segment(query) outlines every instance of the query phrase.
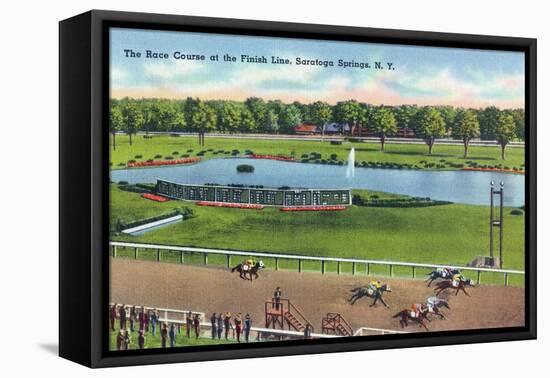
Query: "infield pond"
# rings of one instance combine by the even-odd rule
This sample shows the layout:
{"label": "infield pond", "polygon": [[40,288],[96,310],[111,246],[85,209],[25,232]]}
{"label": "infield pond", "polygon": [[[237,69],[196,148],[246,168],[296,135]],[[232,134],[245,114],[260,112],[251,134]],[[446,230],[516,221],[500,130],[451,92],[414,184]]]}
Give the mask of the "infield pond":
{"label": "infield pond", "polygon": [[[520,174],[480,171],[443,171],[371,168],[356,168],[354,177],[346,177],[347,166],[291,162],[243,158],[224,158],[207,160],[196,164],[114,170],[110,171],[111,181],[115,182],[126,181],[131,184],[142,183],[156,183],[157,178],[179,183],[202,185],[206,183],[224,185],[232,184],[257,185],[276,188],[286,186],[293,188],[329,189],[364,189],[420,197],[428,197],[432,199],[464,204],[489,205],[489,189],[491,180],[498,186],[501,180],[504,184],[504,205],[512,207],[524,206],[525,193],[525,176]],[[250,173],[238,173],[236,167],[241,164],[254,165],[254,171]]]}

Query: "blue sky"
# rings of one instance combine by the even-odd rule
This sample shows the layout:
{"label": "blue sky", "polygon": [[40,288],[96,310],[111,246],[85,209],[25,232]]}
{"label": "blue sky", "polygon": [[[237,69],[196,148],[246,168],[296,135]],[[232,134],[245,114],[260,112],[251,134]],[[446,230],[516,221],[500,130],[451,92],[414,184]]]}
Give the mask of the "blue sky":
{"label": "blue sky", "polygon": [[[156,31],[115,28],[111,30],[111,95],[118,98],[126,96],[133,97],[185,98],[191,96],[206,99],[227,99],[242,100],[252,96],[289,102],[297,100],[308,103],[320,100],[334,103],[341,100],[354,99],[374,104],[396,105],[400,104],[443,105],[478,107],[493,105],[503,108],[524,107],[524,53],[495,51],[331,41],[265,37],[237,36],[199,33]],[[337,67],[339,58],[345,61],[367,62],[373,65],[375,61],[394,63],[395,70],[383,70]],[[293,65],[241,63],[240,58],[242,54],[253,56],[277,56],[290,59]],[[304,59],[333,60],[336,66],[332,67],[296,65],[296,57]],[[207,56],[202,62],[173,59],[175,51],[185,54],[199,54]],[[170,59],[148,59],[144,57],[146,50],[167,53]],[[142,58],[126,58],[124,49],[131,49],[142,54]],[[221,62],[222,56],[227,53],[238,58],[236,62]],[[220,61],[210,61],[208,56],[218,54]]]}

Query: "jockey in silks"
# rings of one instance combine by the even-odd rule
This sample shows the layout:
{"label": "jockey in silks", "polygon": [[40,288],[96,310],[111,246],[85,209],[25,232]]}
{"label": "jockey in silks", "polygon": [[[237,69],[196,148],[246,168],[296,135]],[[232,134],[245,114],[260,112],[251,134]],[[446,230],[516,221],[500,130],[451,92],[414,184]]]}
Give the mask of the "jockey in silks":
{"label": "jockey in silks", "polygon": [[452,277],[452,286],[456,288],[457,286],[458,288],[459,283],[464,280],[464,276],[460,272],[455,274]]}
{"label": "jockey in silks", "polygon": [[421,313],[425,312],[425,306],[422,304],[413,304],[411,314],[413,318],[419,318],[421,314]]}
{"label": "jockey in silks", "polygon": [[373,280],[369,283],[369,287],[374,291],[377,291],[381,289],[382,285],[381,281],[377,280]]}
{"label": "jockey in silks", "polygon": [[247,259],[243,264],[243,270],[247,271],[252,268],[255,264],[255,261],[252,259]]}

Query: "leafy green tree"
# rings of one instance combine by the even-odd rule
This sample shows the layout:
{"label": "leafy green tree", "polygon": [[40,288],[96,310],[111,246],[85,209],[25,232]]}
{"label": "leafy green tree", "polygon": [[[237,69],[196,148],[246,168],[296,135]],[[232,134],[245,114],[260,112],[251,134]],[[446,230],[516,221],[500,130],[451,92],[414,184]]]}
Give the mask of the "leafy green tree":
{"label": "leafy green tree", "polygon": [[279,126],[278,121],[279,117],[274,109],[268,109],[265,114],[262,124],[264,126],[263,131],[269,133],[278,133],[279,131]]}
{"label": "leafy green tree", "polygon": [[437,109],[440,113],[444,120],[446,133],[446,137],[452,134],[452,128],[455,122],[455,118],[457,114],[457,110],[454,107],[450,106],[439,106],[441,107],[437,107]]}
{"label": "leafy green tree", "polygon": [[415,118],[416,134],[421,137],[428,146],[430,156],[432,153],[433,146],[435,143],[436,139],[443,137],[445,134],[445,125],[444,120],[438,110],[433,107],[427,106],[421,109],[417,114]]}
{"label": "leafy green tree", "polygon": [[279,116],[279,122],[282,133],[292,133],[295,127],[301,123],[301,113],[299,108],[292,104],[284,107],[284,108]]}
{"label": "leafy green tree", "polygon": [[465,110],[463,109],[458,111],[455,117],[454,121],[454,125],[452,127],[452,134],[453,138],[462,140],[464,145],[464,158],[468,157],[468,149],[469,143],[471,139],[479,137],[480,133],[480,129],[479,122],[477,116],[474,112],[470,110]]}
{"label": "leafy green tree", "polygon": [[326,124],[331,121],[333,114],[331,106],[325,102],[317,101],[312,104],[310,108],[310,118],[312,123],[321,127],[322,132],[322,136],[324,136],[325,128]]}
{"label": "leafy green tree", "polygon": [[241,112],[239,108],[235,103],[229,102],[223,102],[221,110],[218,119],[220,126],[222,131],[231,132],[235,132],[239,130],[241,123]]}
{"label": "leafy green tree", "polygon": [[404,130],[404,135],[407,135],[409,129],[415,129],[414,124],[415,115],[418,111],[418,107],[415,105],[402,105],[394,108],[394,113],[398,128]]}
{"label": "leafy green tree", "polygon": [[115,103],[111,101],[110,107],[109,130],[112,135],[113,145],[113,150],[116,150],[116,133],[122,129],[124,120],[123,121],[123,116],[120,107]]}
{"label": "leafy green tree", "polygon": [[241,132],[255,132],[256,130],[256,123],[252,114],[248,108],[244,107],[241,112],[241,117],[240,128]]}
{"label": "leafy green tree", "polygon": [[360,104],[355,100],[347,100],[349,101],[339,102],[336,104],[334,117],[337,121],[343,123],[347,123],[350,127],[350,135],[362,116],[362,110]]}
{"label": "leafy green tree", "polygon": [[124,125],[124,130],[129,137],[129,144],[132,145],[132,135],[136,133],[143,125],[144,120],[143,115],[135,101],[127,100],[124,105],[122,109],[122,113]]}
{"label": "leafy green tree", "polygon": [[200,100],[194,108],[191,119],[194,130],[205,132],[211,132],[215,130],[217,119],[216,111],[212,106]]}
{"label": "leafy green tree", "polygon": [[513,116],[511,114],[503,112],[499,115],[497,124],[496,128],[494,132],[496,141],[500,144],[501,148],[501,159],[505,160],[505,148],[507,144],[515,138],[516,134],[516,127]]}
{"label": "leafy green tree", "polygon": [[263,131],[266,129],[263,123],[266,119],[266,114],[268,109],[266,104],[263,99],[255,97],[251,97],[246,99],[245,104],[248,109],[251,113],[255,122],[255,126],[254,126],[253,130],[258,131]]}
{"label": "leafy green tree", "polygon": [[397,131],[397,123],[393,114],[391,110],[388,108],[382,106],[377,108],[372,109],[369,120],[369,126],[371,126],[372,130],[377,133],[380,139],[381,146],[380,150],[384,152],[384,147],[387,135],[388,136],[394,135]]}
{"label": "leafy green tree", "polygon": [[516,137],[522,140],[525,140],[525,113],[523,109],[515,109],[511,111],[512,116],[513,116],[516,128]]}
{"label": "leafy green tree", "polygon": [[480,133],[481,139],[486,140],[495,140],[495,131],[498,125],[498,122],[500,111],[497,107],[492,106],[486,108],[480,113],[479,117],[480,129]]}

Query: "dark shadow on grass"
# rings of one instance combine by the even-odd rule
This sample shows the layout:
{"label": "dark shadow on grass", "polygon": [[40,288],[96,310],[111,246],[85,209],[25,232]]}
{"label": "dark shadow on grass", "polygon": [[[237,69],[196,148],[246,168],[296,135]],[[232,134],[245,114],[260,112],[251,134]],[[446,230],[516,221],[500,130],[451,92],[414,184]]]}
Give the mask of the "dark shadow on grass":
{"label": "dark shadow on grass", "polygon": [[446,154],[442,154],[432,153],[432,155],[427,154],[426,152],[416,151],[385,151],[385,154],[398,155],[422,156],[429,158],[432,157],[453,157],[450,155]]}
{"label": "dark shadow on grass", "polygon": [[49,353],[57,356],[59,351],[58,350],[58,344],[56,343],[41,343],[37,345],[39,346],[38,347]]}
{"label": "dark shadow on grass", "polygon": [[469,156],[466,158],[464,158],[463,156],[459,158],[462,160],[498,160],[492,157],[479,157]]}

